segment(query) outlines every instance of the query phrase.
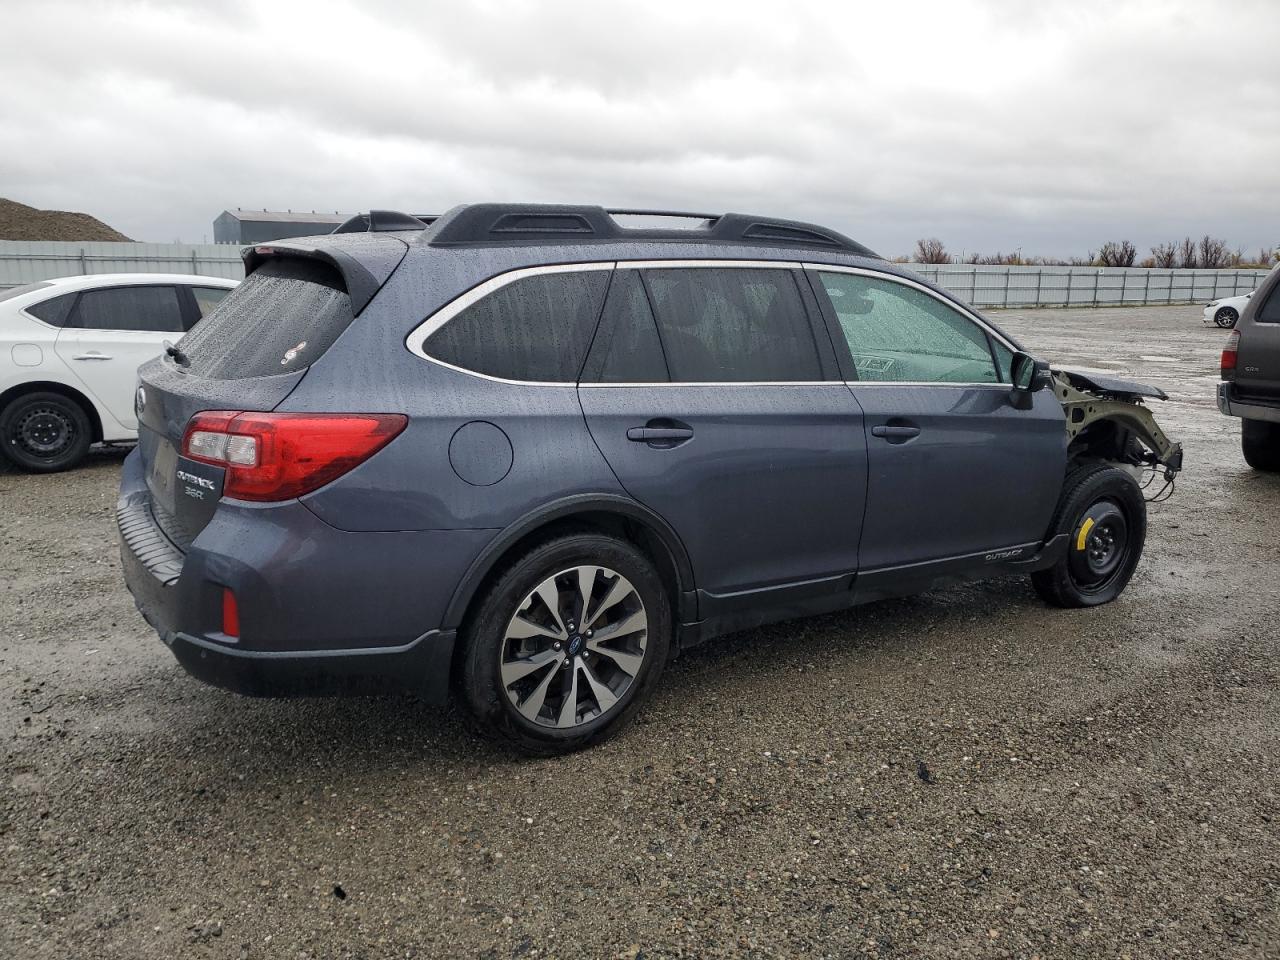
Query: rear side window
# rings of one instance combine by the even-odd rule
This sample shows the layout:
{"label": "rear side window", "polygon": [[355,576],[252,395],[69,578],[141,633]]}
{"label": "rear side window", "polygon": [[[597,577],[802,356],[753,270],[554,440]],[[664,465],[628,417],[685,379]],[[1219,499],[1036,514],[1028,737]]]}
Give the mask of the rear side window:
{"label": "rear side window", "polygon": [[638,271],[633,269],[615,271],[609,290],[601,319],[582,377],[583,382],[620,383],[648,383],[669,381],[669,377],[654,317]]}
{"label": "rear side window", "polygon": [[1255,321],[1263,323],[1280,323],[1280,293],[1276,292],[1280,289],[1280,285],[1272,289],[1267,298],[1260,306],[1255,315]]}
{"label": "rear side window", "polygon": [[425,341],[423,349],[430,357],[471,371],[511,380],[550,382],[576,382],[596,325],[609,276],[608,269],[530,275],[514,281],[464,309]]}
{"label": "rear side window", "polygon": [[189,372],[210,379],[243,379],[285,373],[306,368],[324,353],[353,320],[352,307],[340,274],[329,265],[308,259],[283,257],[270,259],[227,295],[181,340],[181,347],[190,359]]}
{"label": "rear side window", "polygon": [[820,272],[821,285],[827,293],[850,352],[860,381],[982,383],[1000,381],[986,333],[978,325],[931,295],[905,284],[866,275]]}
{"label": "rear side window", "polygon": [[74,309],[66,319],[65,326],[79,329],[154,332],[179,332],[183,331],[182,312],[177,290],[172,286],[120,286],[83,291]]}
{"label": "rear side window", "polygon": [[792,272],[785,269],[726,268],[682,268],[645,271],[645,277],[672,380],[678,382],[818,381],[823,379],[813,333]]}
{"label": "rear side window", "polygon": [[51,325],[60,327],[64,325],[78,294],[70,293],[48,299],[25,308],[26,312]]}

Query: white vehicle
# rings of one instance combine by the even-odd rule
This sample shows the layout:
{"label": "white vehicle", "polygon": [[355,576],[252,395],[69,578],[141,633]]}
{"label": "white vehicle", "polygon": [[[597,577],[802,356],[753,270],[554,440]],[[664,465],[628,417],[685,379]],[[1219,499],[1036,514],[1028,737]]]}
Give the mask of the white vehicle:
{"label": "white vehicle", "polygon": [[67,469],[81,460],[93,442],[133,441],[137,437],[134,399],[137,367],[163,352],[165,341],[176,341],[237,285],[237,281],[214,277],[147,273],[89,275],[48,280],[0,292],[0,456],[29,471],[50,472]]}
{"label": "white vehicle", "polygon": [[1204,321],[1214,323],[1221,328],[1233,328],[1238,320],[1245,307],[1255,291],[1248,292],[1248,294],[1211,301],[1203,310]]}

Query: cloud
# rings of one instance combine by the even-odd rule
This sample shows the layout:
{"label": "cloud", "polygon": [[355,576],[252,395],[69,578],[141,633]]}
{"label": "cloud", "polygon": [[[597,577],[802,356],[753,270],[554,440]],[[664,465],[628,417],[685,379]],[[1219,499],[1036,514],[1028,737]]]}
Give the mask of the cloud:
{"label": "cloud", "polygon": [[347,210],[387,207],[427,212],[479,199],[550,200],[770,213],[826,222],[889,254],[905,252],[920,235],[939,235],[953,248],[1069,254],[1124,236],[1140,245],[1206,230],[1248,248],[1280,242],[1273,214],[1280,189],[1280,18],[1270,3],[1078,2],[1069,4],[927,3],[912,4],[541,2],[423,4],[320,2],[10,4],[0,52],[0,194],[42,206],[85,210],[140,238],[201,240],[225,206]]}

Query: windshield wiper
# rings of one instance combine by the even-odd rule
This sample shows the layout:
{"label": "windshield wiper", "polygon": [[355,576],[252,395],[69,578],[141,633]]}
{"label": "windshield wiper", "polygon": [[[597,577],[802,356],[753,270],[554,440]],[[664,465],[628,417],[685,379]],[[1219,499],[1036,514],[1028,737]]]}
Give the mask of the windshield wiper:
{"label": "windshield wiper", "polygon": [[163,343],[166,355],[172,358],[175,362],[181,366],[186,367],[190,365],[190,359],[187,354],[172,343],[166,339]]}

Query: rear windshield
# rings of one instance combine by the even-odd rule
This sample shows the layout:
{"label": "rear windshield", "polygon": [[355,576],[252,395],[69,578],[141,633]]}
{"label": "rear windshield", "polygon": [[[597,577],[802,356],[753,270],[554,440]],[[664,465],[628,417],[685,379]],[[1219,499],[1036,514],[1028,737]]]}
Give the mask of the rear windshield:
{"label": "rear windshield", "polygon": [[0,289],[0,301],[6,300],[24,295],[52,285],[46,282],[38,282],[16,287],[5,289]]}
{"label": "rear windshield", "polygon": [[300,258],[270,259],[227,296],[180,341],[180,347],[190,360],[189,371],[198,376],[214,379],[241,379],[286,373],[306,368],[326,351],[353,320],[351,303],[339,273],[327,264]]}

